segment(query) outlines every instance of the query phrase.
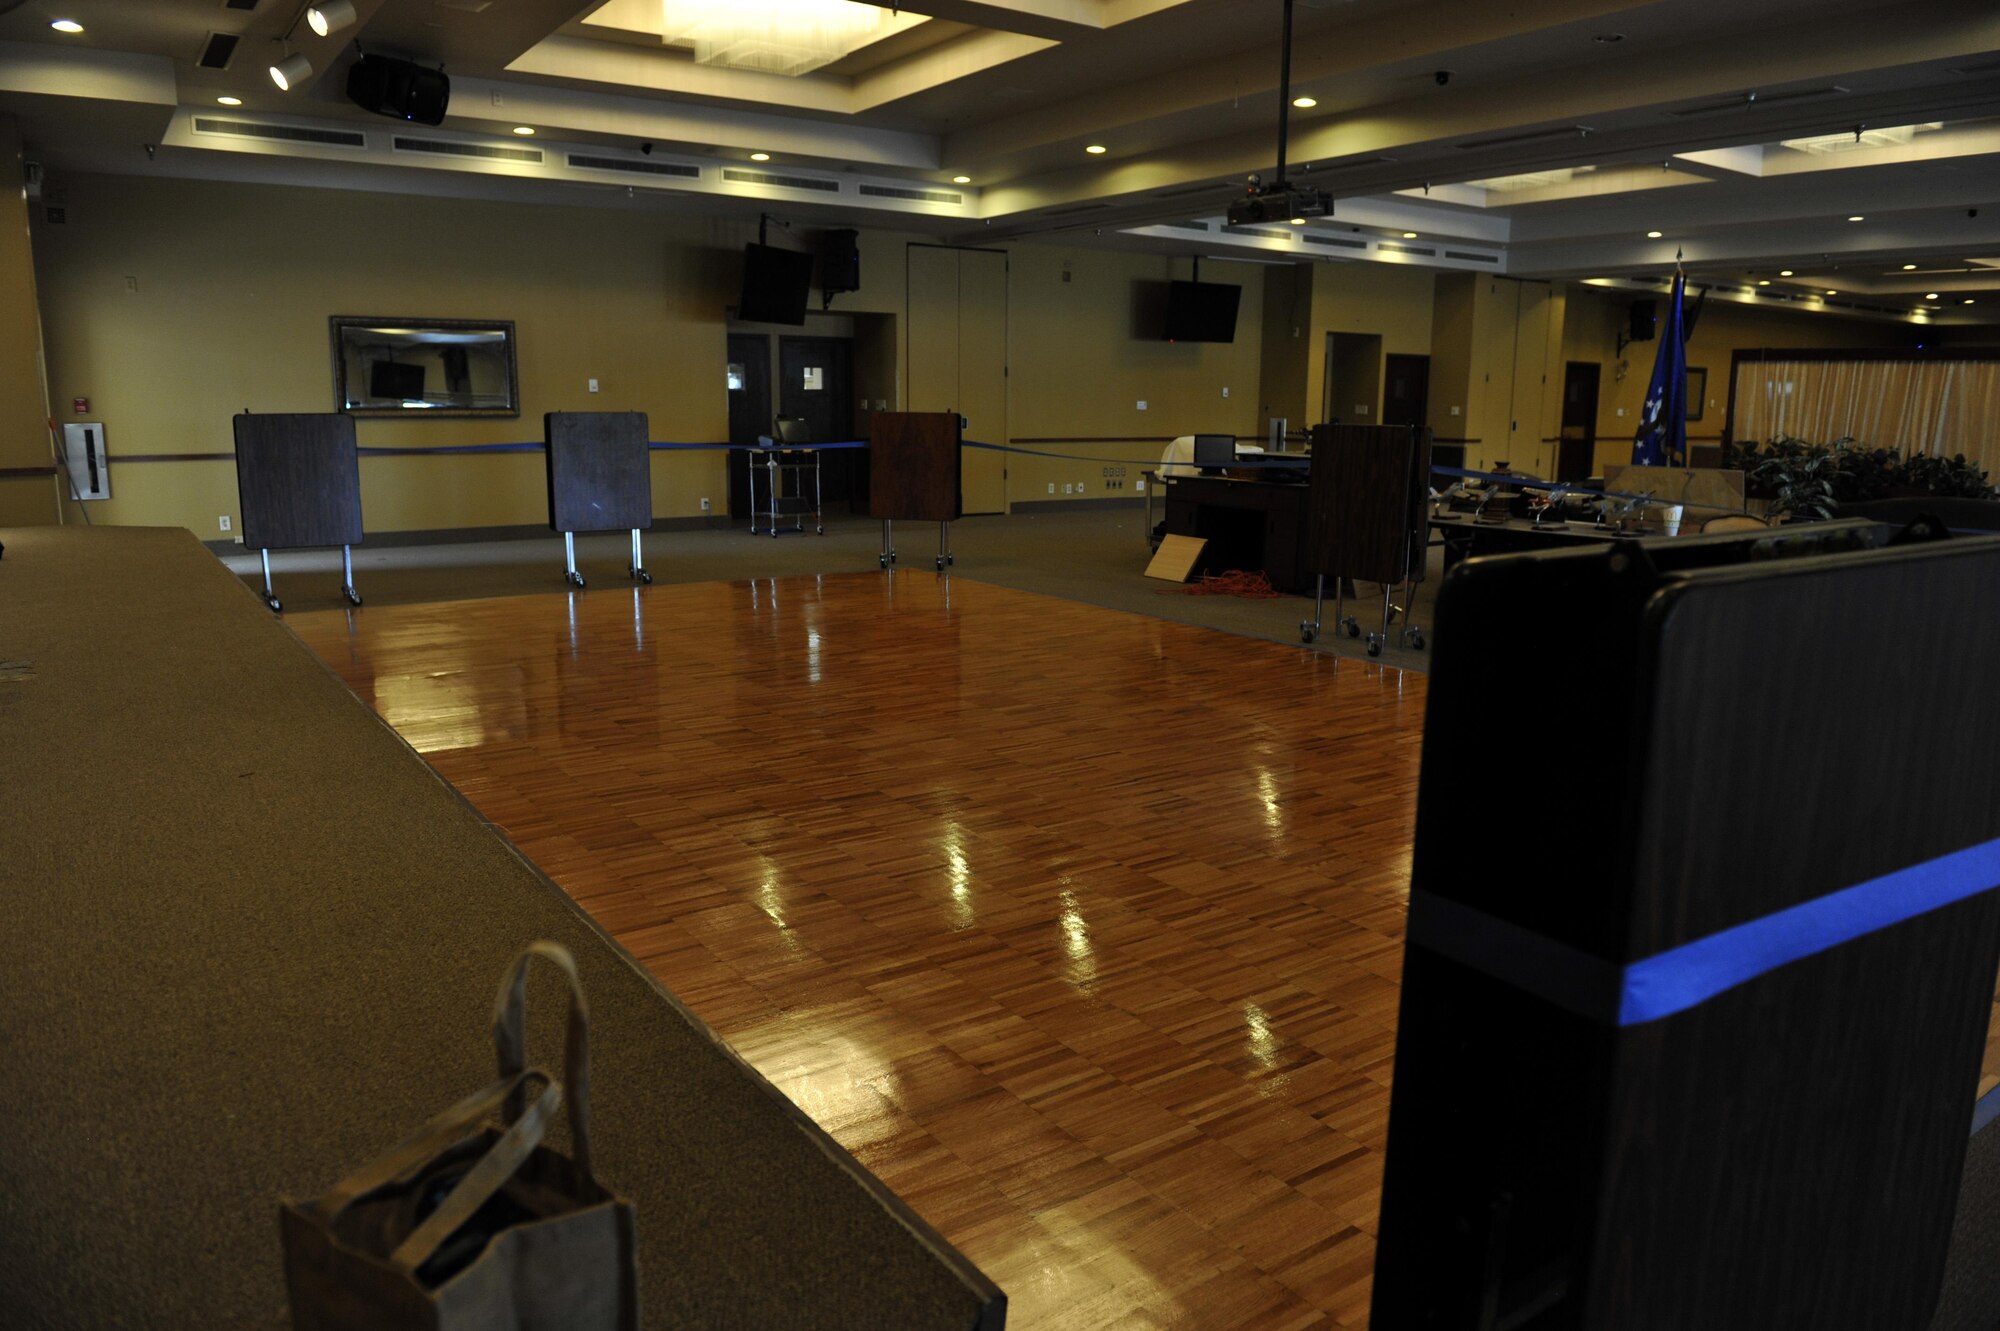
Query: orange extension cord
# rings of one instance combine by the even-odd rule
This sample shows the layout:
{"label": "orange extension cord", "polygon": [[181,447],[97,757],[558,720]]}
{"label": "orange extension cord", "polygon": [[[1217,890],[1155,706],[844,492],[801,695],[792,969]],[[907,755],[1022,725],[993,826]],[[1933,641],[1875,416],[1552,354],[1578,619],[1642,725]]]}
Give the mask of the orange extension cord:
{"label": "orange extension cord", "polygon": [[1219,574],[1203,576],[1199,582],[1178,587],[1159,589],[1159,594],[1224,595],[1247,599],[1276,599],[1281,595],[1274,590],[1266,574],[1262,571],[1250,572],[1234,570]]}

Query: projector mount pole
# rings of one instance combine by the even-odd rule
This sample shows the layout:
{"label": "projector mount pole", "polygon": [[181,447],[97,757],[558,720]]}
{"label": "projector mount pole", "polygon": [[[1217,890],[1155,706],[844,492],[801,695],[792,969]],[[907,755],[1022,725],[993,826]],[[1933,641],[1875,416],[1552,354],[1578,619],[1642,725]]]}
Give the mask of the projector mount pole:
{"label": "projector mount pole", "polygon": [[1288,123],[1291,106],[1290,88],[1293,21],[1293,0],[1282,0],[1281,81],[1276,171],[1274,185],[1282,188],[1288,185],[1287,171]]}

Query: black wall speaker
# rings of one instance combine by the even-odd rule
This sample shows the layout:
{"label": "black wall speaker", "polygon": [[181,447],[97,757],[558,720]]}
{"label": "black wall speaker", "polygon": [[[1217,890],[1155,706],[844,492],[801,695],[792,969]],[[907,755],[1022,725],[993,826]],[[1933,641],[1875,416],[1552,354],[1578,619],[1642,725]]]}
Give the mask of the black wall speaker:
{"label": "black wall speaker", "polygon": [[1652,300],[1636,300],[1629,306],[1629,339],[1635,341],[1651,340],[1655,337],[1657,301]]}
{"label": "black wall speaker", "polygon": [[377,55],[364,55],[350,68],[346,88],[350,101],[372,113],[425,125],[441,124],[450,98],[450,83],[445,74],[410,62]]}
{"label": "black wall speaker", "polygon": [[842,229],[823,232],[820,247],[822,291],[829,295],[857,291],[860,287],[858,231]]}

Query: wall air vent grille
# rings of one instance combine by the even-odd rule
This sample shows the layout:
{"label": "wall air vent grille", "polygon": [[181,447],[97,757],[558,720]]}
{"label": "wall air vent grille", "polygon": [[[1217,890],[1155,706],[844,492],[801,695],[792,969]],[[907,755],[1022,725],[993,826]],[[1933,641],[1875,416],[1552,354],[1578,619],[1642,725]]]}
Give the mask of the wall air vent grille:
{"label": "wall air vent grille", "polygon": [[1436,248],[1414,246],[1391,242],[1382,242],[1378,247],[1380,251],[1425,257],[1435,257],[1437,253]]}
{"label": "wall air vent grille", "polygon": [[1445,258],[1453,260],[1493,264],[1498,263],[1500,257],[1496,254],[1447,250],[1443,253]]}
{"label": "wall air vent grille", "polygon": [[465,142],[400,136],[393,137],[394,150],[402,152],[509,161],[539,164],[545,159],[541,150]]}
{"label": "wall air vent grille", "polygon": [[236,34],[210,33],[197,62],[198,66],[205,69],[226,70],[229,65],[240,39]]}
{"label": "wall air vent grille", "polygon": [[1590,126],[1575,124],[1570,126],[1469,140],[1453,145],[1456,151],[1471,151],[1499,147],[1520,146],[1564,140],[1577,140],[1594,132]]}
{"label": "wall air vent grille", "polygon": [[360,132],[311,128],[230,120],[208,117],[197,117],[192,125],[195,133],[277,141],[359,148],[366,147],[366,136]]}
{"label": "wall air vent grille", "polygon": [[1781,93],[1759,95],[1747,94],[1721,101],[1705,103],[1668,112],[1670,116],[1679,118],[1696,117],[1787,105],[1845,95],[1850,89],[1839,85],[1830,85],[1825,87]]}
{"label": "wall air vent grille", "polygon": [[825,179],[754,171],[737,168],[725,168],[722,172],[723,181],[761,185],[765,186],[838,193],[841,189],[839,182]]}
{"label": "wall air vent grille", "polygon": [[901,199],[944,204],[962,204],[965,196],[950,191],[884,186],[862,183],[856,189],[860,195],[879,198]]}
{"label": "wall air vent grille", "polygon": [[694,179],[700,177],[700,168],[684,164],[599,156],[600,155],[568,154],[568,165],[573,168],[582,168]]}
{"label": "wall air vent grille", "polygon": [[1294,232],[1247,226],[1239,226],[1224,224],[1220,229],[1225,234],[1283,240],[1300,239],[1306,238]]}
{"label": "wall air vent grille", "polygon": [[1299,238],[1306,244],[1325,247],[1355,250],[1367,250],[1367,241],[1343,237],[1319,235],[1308,233]]}

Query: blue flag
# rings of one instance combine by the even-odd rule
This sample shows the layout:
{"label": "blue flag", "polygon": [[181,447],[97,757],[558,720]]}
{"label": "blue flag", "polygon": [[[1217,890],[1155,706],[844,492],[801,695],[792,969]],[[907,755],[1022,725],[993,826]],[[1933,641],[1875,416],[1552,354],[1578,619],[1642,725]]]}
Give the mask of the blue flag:
{"label": "blue flag", "polygon": [[1686,365],[1683,302],[1685,287],[1685,275],[1677,271],[1665,327],[1660,330],[1654,370],[1634,442],[1633,463],[1639,465],[1686,464]]}

